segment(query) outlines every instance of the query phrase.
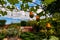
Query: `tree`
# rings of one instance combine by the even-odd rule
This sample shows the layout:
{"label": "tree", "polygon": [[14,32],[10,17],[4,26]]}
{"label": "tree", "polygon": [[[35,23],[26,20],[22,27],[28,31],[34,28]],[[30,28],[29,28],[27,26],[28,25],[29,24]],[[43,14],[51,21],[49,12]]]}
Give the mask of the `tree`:
{"label": "tree", "polygon": [[6,4],[6,1],[2,0],[0,0],[0,4],[2,5]]}
{"label": "tree", "polygon": [[26,23],[26,21],[21,21],[21,26],[26,26],[27,21]]}
{"label": "tree", "polygon": [[35,22],[36,24],[36,21],[34,20],[32,21],[27,21],[27,26],[33,26]]}
{"label": "tree", "polygon": [[11,1],[13,0],[8,0],[9,3],[13,5],[14,5],[20,1],[16,0]]}
{"label": "tree", "polygon": [[6,20],[0,20],[0,25],[1,27],[5,26]]}
{"label": "tree", "polygon": [[4,11],[0,11],[0,14],[4,15],[2,16],[7,15],[7,12],[6,11],[2,12]]}
{"label": "tree", "polygon": [[57,0],[53,2],[47,6],[47,10],[48,10],[52,13],[59,12],[60,14],[60,4],[59,6],[60,0]]}

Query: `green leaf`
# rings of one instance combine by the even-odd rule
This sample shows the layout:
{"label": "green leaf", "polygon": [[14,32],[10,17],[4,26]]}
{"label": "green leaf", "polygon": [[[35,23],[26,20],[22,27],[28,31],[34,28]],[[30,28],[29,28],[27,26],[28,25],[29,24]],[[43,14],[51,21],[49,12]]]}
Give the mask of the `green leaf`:
{"label": "green leaf", "polygon": [[60,39],[54,36],[50,36],[52,37],[48,40],[58,40]]}
{"label": "green leaf", "polygon": [[39,9],[39,6],[36,6],[36,9]]}
{"label": "green leaf", "polygon": [[32,11],[36,12],[37,10],[33,8],[35,7],[32,7],[31,6],[30,11]]}
{"label": "green leaf", "polygon": [[14,9],[16,8],[13,6],[12,7],[8,6],[6,7],[12,11]]}
{"label": "green leaf", "polygon": [[20,1],[17,0],[7,0],[10,4],[14,5]]}
{"label": "green leaf", "polygon": [[2,16],[7,15],[7,12],[6,11],[2,12],[4,11],[0,11],[0,14],[4,15]]}
{"label": "green leaf", "polygon": [[24,8],[24,4],[21,4],[20,6],[22,11]]}
{"label": "green leaf", "polygon": [[0,4],[3,4],[1,5],[8,3],[3,0],[0,0]]}
{"label": "green leaf", "polygon": [[46,2],[46,5],[50,4],[56,0],[44,0],[43,3],[45,4]]}
{"label": "green leaf", "polygon": [[23,4],[24,3],[32,2],[32,0],[22,0]]}
{"label": "green leaf", "polygon": [[28,10],[29,8],[29,6],[27,2],[25,5],[25,6]]}

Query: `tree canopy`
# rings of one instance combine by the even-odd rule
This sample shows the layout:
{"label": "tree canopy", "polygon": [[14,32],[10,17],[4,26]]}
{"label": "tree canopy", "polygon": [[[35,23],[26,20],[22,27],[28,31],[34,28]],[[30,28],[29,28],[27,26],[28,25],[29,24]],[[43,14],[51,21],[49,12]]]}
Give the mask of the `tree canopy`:
{"label": "tree canopy", "polygon": [[[28,8],[29,10],[30,11],[34,11],[34,12],[38,9],[40,8],[38,7],[42,5],[36,4],[38,3],[31,1],[33,0],[12,0],[14,1],[10,0],[6,0],[8,1],[2,0],[0,0],[0,4],[3,4],[1,5],[6,4],[7,4],[7,2],[11,4],[12,5],[19,4],[17,3],[22,2],[22,4],[20,4],[21,10],[27,11]],[[47,5],[47,9],[57,8],[55,9],[59,10],[58,9],[60,6],[59,5],[60,1],[59,0],[39,0],[39,3],[41,1],[41,3],[45,5],[46,7]],[[29,6],[28,2],[29,3],[32,3],[36,5],[37,6]],[[56,5],[57,5],[57,6],[56,7]],[[35,8],[34,9],[34,7],[35,7]],[[49,9],[49,11],[50,11],[50,10]]]}

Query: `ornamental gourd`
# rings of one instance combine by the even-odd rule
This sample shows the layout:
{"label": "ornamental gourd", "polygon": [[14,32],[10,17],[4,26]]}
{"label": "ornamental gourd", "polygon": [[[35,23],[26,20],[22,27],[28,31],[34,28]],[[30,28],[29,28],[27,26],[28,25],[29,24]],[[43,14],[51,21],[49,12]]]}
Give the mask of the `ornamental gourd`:
{"label": "ornamental gourd", "polygon": [[34,15],[33,12],[30,12],[29,16],[31,17],[29,18],[33,18]]}
{"label": "ornamental gourd", "polygon": [[36,19],[37,22],[38,20],[39,22],[40,18],[37,14]]}
{"label": "ornamental gourd", "polygon": [[51,24],[49,23],[47,23],[46,26],[47,29],[50,29],[51,28]]}

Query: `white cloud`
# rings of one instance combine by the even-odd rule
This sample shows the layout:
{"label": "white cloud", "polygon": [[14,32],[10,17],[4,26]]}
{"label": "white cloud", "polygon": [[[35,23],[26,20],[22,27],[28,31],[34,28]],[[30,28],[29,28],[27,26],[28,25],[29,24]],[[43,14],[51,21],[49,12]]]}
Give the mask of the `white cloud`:
{"label": "white cloud", "polygon": [[24,15],[25,15],[25,12],[24,11],[20,11],[21,14]]}
{"label": "white cloud", "polygon": [[1,8],[2,11],[6,11],[5,8]]}
{"label": "white cloud", "polygon": [[46,17],[45,16],[41,16],[40,19],[45,19]]}
{"label": "white cloud", "polygon": [[[7,17],[15,19],[27,20],[36,20],[35,16],[36,16],[36,13],[32,13],[34,14],[34,16],[35,17],[31,18],[30,19],[29,12],[20,11],[18,12],[13,11],[15,12],[7,11],[8,15],[7,13]],[[11,14],[12,14],[12,15],[11,16]]]}
{"label": "white cloud", "polygon": [[[38,14],[34,13],[33,14],[35,15],[33,16],[35,17],[31,18],[30,19],[29,12],[25,12],[20,10],[18,11],[17,12],[15,8],[13,11],[12,11],[5,9],[7,8],[3,8],[1,9],[5,11],[6,10],[7,11],[7,15],[5,15],[5,17],[12,18],[12,19],[16,19],[27,20],[36,20],[35,16]],[[38,9],[37,11],[38,13],[44,10],[41,9]]]}
{"label": "white cloud", "polygon": [[44,10],[42,9],[38,9],[37,12],[38,13],[42,12]]}

